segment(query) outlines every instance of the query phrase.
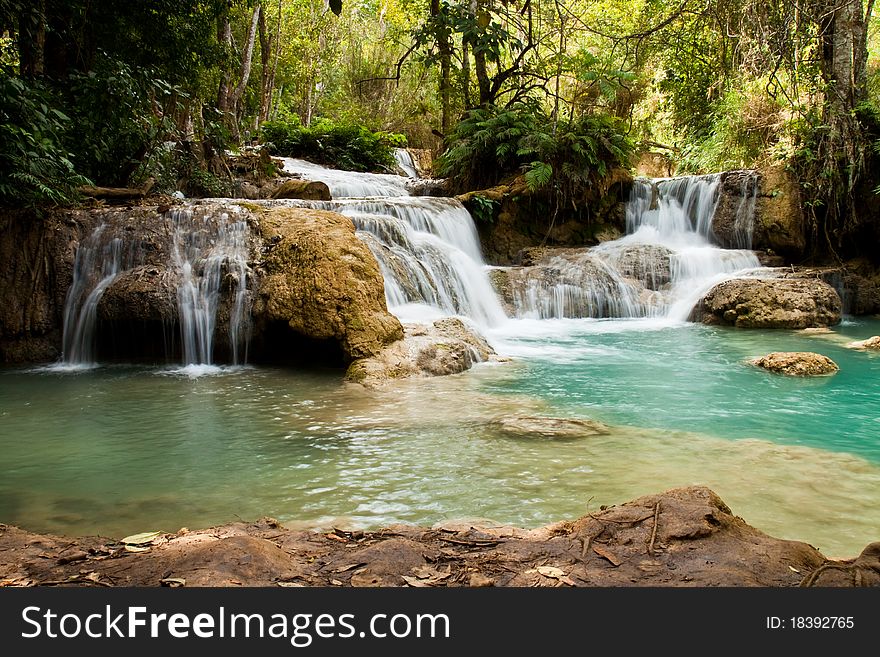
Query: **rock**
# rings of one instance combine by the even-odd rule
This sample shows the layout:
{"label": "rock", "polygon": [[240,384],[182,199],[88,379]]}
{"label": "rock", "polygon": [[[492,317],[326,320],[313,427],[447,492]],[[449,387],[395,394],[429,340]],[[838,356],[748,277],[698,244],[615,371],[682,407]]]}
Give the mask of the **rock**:
{"label": "rock", "polygon": [[177,274],[173,270],[160,268],[155,266],[142,266],[124,272],[115,279],[102,295],[97,307],[97,316],[99,320],[107,322],[132,321],[173,323],[177,317]]}
{"label": "rock", "polygon": [[761,170],[742,170],[728,171],[721,174],[719,197],[712,220],[712,231],[718,244],[725,248],[744,248],[770,252],[789,262],[802,259],[806,245],[804,219],[799,185],[783,167],[768,167]]}
{"label": "rock", "polygon": [[806,227],[803,209],[803,204],[798,181],[782,166],[763,167],[759,172],[759,191],[755,209],[755,221],[753,241],[753,248],[771,250],[786,257],[790,261],[797,261],[801,259],[806,247]]}
{"label": "rock", "polygon": [[733,248],[748,249],[752,248],[756,204],[758,189],[758,174],[750,169],[722,172],[718,199],[711,223],[712,232],[718,244],[725,248]]}
{"label": "rock", "polygon": [[350,365],[346,374],[346,380],[366,384],[373,384],[392,379],[426,376],[441,376],[459,373],[467,370],[476,363],[488,360],[495,352],[485,340],[458,318],[451,317],[435,321],[432,325],[406,324],[404,339],[389,345],[374,357],[357,360]]}
{"label": "rock", "polygon": [[430,149],[407,148],[406,150],[410,155],[416,170],[420,178],[426,179],[431,177],[433,170],[433,151]]}
{"label": "rock", "polygon": [[528,438],[544,438],[570,440],[592,436],[609,434],[610,430],[607,426],[597,421],[584,419],[535,416],[515,416],[511,417],[505,417],[492,422],[489,426],[498,431],[515,437]]}
{"label": "rock", "polygon": [[325,182],[292,179],[285,181],[271,192],[271,199],[291,199],[320,200],[327,201],[331,200],[331,196],[329,188]]}
{"label": "rock", "polygon": [[623,276],[637,280],[648,289],[656,291],[671,282],[671,257],[675,254],[672,250],[664,246],[658,245],[643,244],[641,245],[629,245],[613,251],[608,251],[608,259]]}
{"label": "rock", "polygon": [[749,360],[750,364],[781,374],[796,376],[812,376],[832,374],[838,371],[839,367],[829,358],[823,355],[811,352],[774,352],[764,356]]}
{"label": "rock", "polygon": [[[383,279],[376,260],[365,244],[358,239],[350,219],[334,212],[297,208],[268,208],[260,217],[259,230],[266,246],[253,308],[255,331],[265,337],[268,324],[281,324],[299,337],[337,343],[345,362],[376,355],[387,345],[403,337],[403,330],[399,321],[387,311]],[[271,354],[273,346],[264,344],[262,350]]]}
{"label": "rock", "polygon": [[451,193],[447,179],[420,178],[411,180],[406,183],[406,187],[411,195],[416,196],[449,197]]}
{"label": "rock", "polygon": [[865,340],[849,342],[846,346],[849,348],[871,350],[880,350],[880,336],[873,336]]}
{"label": "rock", "polygon": [[834,325],[840,323],[842,308],[841,300],[834,288],[819,279],[761,279],[743,278],[726,281],[712,288],[698,303],[692,314],[692,319],[708,324],[724,324],[744,328],[802,328]]}

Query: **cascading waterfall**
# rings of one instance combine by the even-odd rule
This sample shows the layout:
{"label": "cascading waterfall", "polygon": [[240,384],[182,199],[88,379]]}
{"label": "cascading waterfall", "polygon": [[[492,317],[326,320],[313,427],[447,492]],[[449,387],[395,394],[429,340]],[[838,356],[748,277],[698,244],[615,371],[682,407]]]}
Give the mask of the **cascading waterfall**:
{"label": "cascading waterfall", "polygon": [[[311,178],[326,182],[337,198],[333,201],[285,201],[295,205],[335,211],[350,217],[361,239],[368,245],[378,262],[385,281],[386,301],[390,311],[404,320],[419,320],[432,315],[464,315],[482,326],[493,326],[505,321],[506,315],[489,280],[473,220],[459,201],[450,198],[420,197],[398,194],[382,195],[390,183],[405,189],[403,177],[337,171],[311,165]],[[304,173],[302,161],[285,160],[286,170]]]}
{"label": "cascading waterfall", "polygon": [[396,148],[394,151],[395,160],[399,168],[410,178],[420,178],[417,170],[411,153],[405,149],[401,148]]}
{"label": "cascading waterfall", "polygon": [[194,213],[192,208],[171,211],[173,242],[172,252],[175,265],[180,274],[177,292],[178,311],[185,365],[212,364],[214,335],[217,322],[224,267],[234,286],[232,306],[229,311],[229,341],[233,364],[244,362],[247,332],[249,327],[249,313],[247,288],[248,226],[244,219],[230,219],[231,210],[219,212]]}
{"label": "cascading waterfall", "polygon": [[[156,232],[163,234],[158,239],[167,239],[172,268],[176,279],[176,296],[183,360],[186,365],[213,364],[214,338],[220,316],[228,329],[230,361],[235,365],[246,362],[250,325],[250,296],[248,292],[248,224],[238,214],[239,207],[192,206],[171,210],[163,217],[157,217]],[[96,360],[95,352],[97,309],[102,296],[120,276],[144,263],[143,249],[140,242],[132,239],[133,233],[113,224],[103,223],[83,240],[76,252],[72,284],[66,296],[63,327],[63,362],[67,365],[94,365]]]}
{"label": "cascading waterfall", "polygon": [[[760,266],[755,253],[742,249],[721,249],[712,245],[712,221],[718,200],[720,174],[650,181],[634,180],[626,212],[627,236],[589,249],[563,253],[544,260],[536,266],[508,271],[516,315],[520,317],[546,318],[555,317],[661,317],[682,321],[686,320],[694,304],[711,286],[735,275],[744,275]],[[737,214],[737,224],[742,233],[741,242],[750,244],[754,203],[745,194]]]}
{"label": "cascading waterfall", "polygon": [[129,269],[139,263],[139,250],[128,244],[103,222],[78,246],[75,258],[72,283],[66,295],[63,318],[62,363],[73,366],[90,366],[96,363],[95,349],[97,308],[102,296],[122,271]]}

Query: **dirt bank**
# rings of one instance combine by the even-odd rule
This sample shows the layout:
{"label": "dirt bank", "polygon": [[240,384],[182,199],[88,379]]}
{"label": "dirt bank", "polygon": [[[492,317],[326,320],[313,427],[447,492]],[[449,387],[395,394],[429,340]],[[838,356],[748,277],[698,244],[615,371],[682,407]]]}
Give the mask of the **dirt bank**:
{"label": "dirt bank", "polygon": [[871,543],[857,559],[831,562],[807,543],[772,538],[739,519],[711,489],[691,486],[645,497],[580,518],[532,530],[496,525],[474,526],[468,523],[450,523],[433,527],[393,526],[374,532],[336,530],[324,533],[287,529],[268,517],[253,523],[235,523],[198,531],[181,529],[178,533],[127,537],[128,542],[98,537],[70,538],[33,534],[13,526],[0,525],[0,586],[466,586],[560,587],[565,586],[880,586],[880,543]]}

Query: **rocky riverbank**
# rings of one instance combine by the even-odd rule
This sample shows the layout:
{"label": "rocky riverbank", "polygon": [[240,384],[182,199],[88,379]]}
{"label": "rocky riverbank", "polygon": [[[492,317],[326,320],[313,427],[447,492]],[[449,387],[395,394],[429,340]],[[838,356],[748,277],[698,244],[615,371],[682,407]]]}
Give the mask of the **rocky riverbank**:
{"label": "rocky riverbank", "polygon": [[124,538],[88,537],[75,538],[33,534],[12,526],[0,525],[0,586],[190,586],[484,587],[757,586],[880,586],[880,543],[872,543],[853,559],[831,560],[806,543],[770,537],[745,523],[708,487],[688,487],[650,495],[574,519],[530,530],[487,523],[449,522],[429,528],[398,524],[370,533],[339,528],[326,532],[287,529],[269,517],[196,531],[182,529],[174,534],[147,534]]}

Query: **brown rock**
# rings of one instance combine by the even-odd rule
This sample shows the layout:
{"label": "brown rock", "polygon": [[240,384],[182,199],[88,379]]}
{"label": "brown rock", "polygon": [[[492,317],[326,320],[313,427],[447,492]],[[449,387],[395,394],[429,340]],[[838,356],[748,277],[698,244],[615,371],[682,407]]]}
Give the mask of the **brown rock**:
{"label": "brown rock", "polygon": [[515,437],[534,438],[547,438],[561,440],[577,439],[592,436],[609,434],[609,428],[600,422],[586,419],[533,416],[512,416],[502,418],[491,423],[491,427],[501,432]]}
{"label": "brown rock", "polygon": [[726,281],[713,288],[700,300],[691,317],[706,324],[724,324],[744,328],[803,328],[834,325],[840,323],[842,306],[840,298],[834,288],[819,279],[760,279],[745,278]]}
{"label": "brown rock", "polygon": [[823,355],[811,352],[775,352],[750,360],[749,363],[776,373],[795,376],[812,376],[832,374],[838,371],[839,367],[829,358]]}
{"label": "brown rock", "polygon": [[880,350],[880,336],[873,336],[865,340],[849,342],[846,346],[855,349],[876,350]]}
{"label": "brown rock", "polygon": [[324,182],[293,179],[284,182],[272,192],[271,198],[276,199],[295,199],[316,200],[331,201],[331,196],[329,188]]}
{"label": "brown rock", "polygon": [[260,217],[260,232],[268,247],[261,266],[263,271],[253,308],[254,324],[261,325],[272,322],[281,322],[295,333],[308,338],[337,342],[346,361],[376,355],[387,345],[403,337],[403,330],[399,321],[387,311],[383,279],[376,261],[366,245],[357,238],[351,220],[337,213],[319,210],[280,207],[267,209]]}
{"label": "brown rock", "polygon": [[405,338],[390,345],[374,356],[357,360],[350,365],[346,374],[346,380],[367,384],[376,384],[387,380],[423,376],[441,376],[459,373],[468,369],[476,363],[488,360],[494,351],[484,339],[459,319],[451,317],[435,321],[432,325],[412,324],[405,325]]}

